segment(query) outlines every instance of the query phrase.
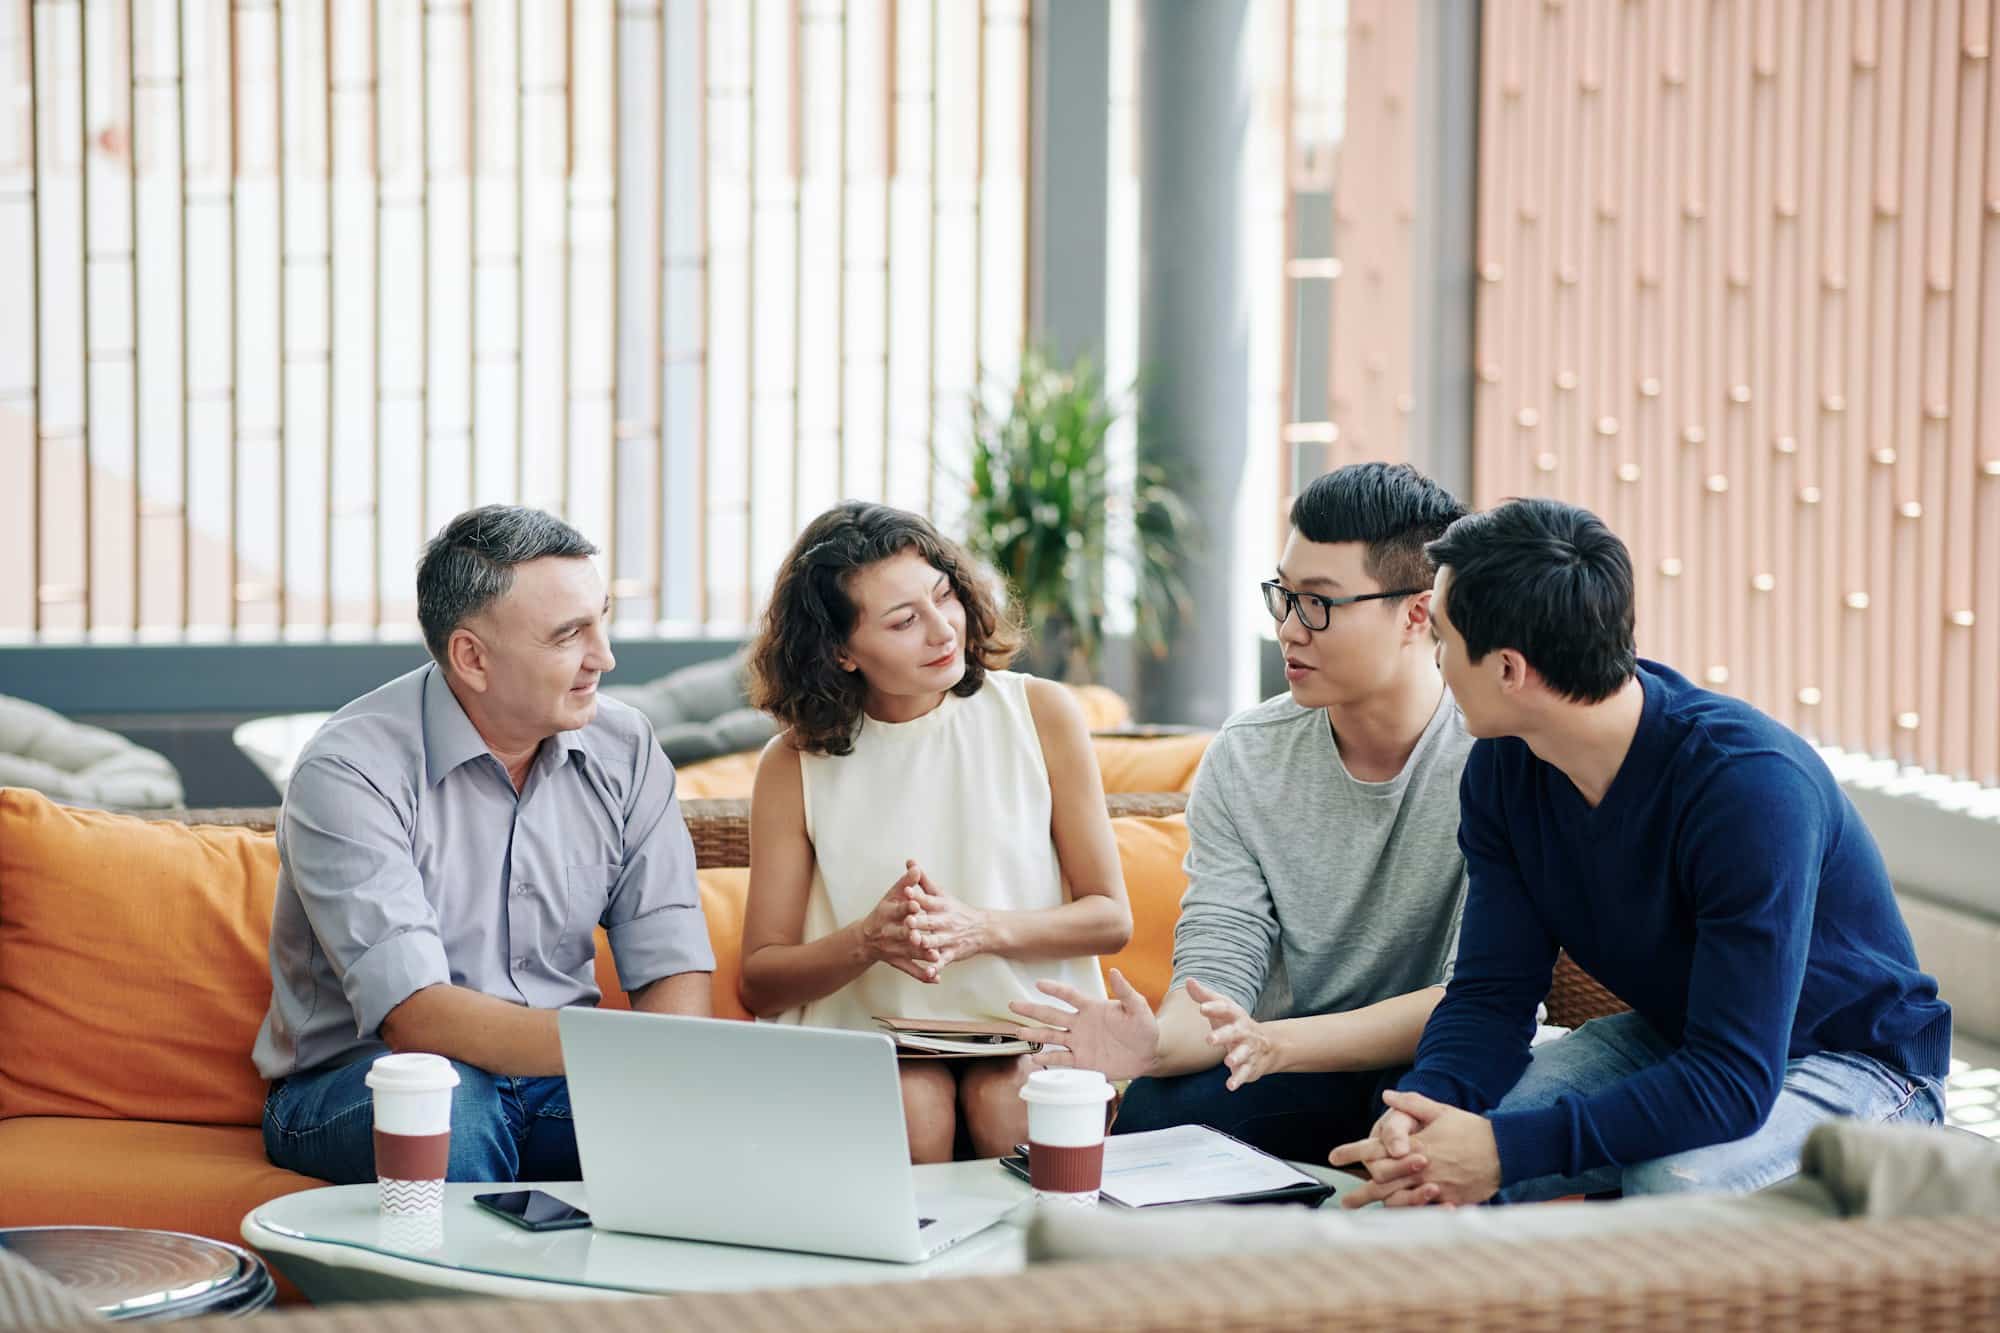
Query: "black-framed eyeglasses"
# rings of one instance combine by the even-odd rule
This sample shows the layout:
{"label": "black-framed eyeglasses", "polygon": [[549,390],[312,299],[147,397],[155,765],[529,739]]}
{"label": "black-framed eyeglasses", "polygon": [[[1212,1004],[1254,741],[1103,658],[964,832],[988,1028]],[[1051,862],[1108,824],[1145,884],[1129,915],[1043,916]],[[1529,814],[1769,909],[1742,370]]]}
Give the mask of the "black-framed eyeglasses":
{"label": "black-framed eyeglasses", "polygon": [[1260,584],[1267,610],[1281,627],[1290,615],[1296,614],[1301,625],[1309,631],[1317,632],[1327,629],[1333,608],[1361,602],[1414,595],[1429,589],[1415,588],[1331,598],[1308,592],[1296,592],[1275,581],[1265,581]]}

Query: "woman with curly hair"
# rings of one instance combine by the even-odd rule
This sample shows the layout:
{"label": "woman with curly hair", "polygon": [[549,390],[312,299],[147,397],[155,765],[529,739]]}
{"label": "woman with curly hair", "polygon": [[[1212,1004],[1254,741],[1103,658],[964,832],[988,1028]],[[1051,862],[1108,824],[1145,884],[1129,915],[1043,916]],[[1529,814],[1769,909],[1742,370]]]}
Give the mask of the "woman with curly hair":
{"label": "woman with curly hair", "polygon": [[[1038,998],[1035,980],[1052,977],[1097,997],[1106,992],[1093,955],[1123,948],[1132,922],[1092,744],[1080,708],[1064,687],[1006,670],[1021,639],[966,554],[917,515],[880,505],[848,501],[817,517],[799,538],[781,570],[751,653],[753,702],[775,715],[782,731],[763,751],[753,789],[749,894],[743,933],[742,999],[757,1016],[818,1026],[874,1030],[874,1016],[1011,1021],[1009,1001]],[[949,1161],[961,1117],[978,1156],[1002,1156],[1026,1134],[1019,1088],[1026,1062],[1009,1058],[900,1061],[904,1109],[913,1161]]]}

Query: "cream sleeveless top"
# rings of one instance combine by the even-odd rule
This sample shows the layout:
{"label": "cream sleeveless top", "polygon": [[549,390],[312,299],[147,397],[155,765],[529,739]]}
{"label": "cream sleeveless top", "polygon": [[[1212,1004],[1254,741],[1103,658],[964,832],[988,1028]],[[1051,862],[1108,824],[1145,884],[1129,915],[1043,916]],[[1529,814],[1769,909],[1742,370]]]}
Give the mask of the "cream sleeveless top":
{"label": "cream sleeveless top", "polygon": [[[1002,911],[1054,908],[1069,900],[1051,833],[1051,792],[1041,744],[1029,704],[1025,674],[989,671],[981,690],[966,699],[949,694],[934,711],[907,723],[885,723],[863,716],[851,754],[800,756],[806,827],[816,855],[802,938],[818,939],[868,914],[914,858],[939,890],[973,907]],[[943,1019],[1016,1020],[1006,1006],[1013,999],[1047,1000],[1033,983],[1042,978],[1060,980],[1098,997],[1107,993],[1094,957],[1028,963],[983,955],[949,964],[933,985],[879,962],[839,991],[782,1014],[777,1021],[815,1026],[873,1030],[876,1015]]]}

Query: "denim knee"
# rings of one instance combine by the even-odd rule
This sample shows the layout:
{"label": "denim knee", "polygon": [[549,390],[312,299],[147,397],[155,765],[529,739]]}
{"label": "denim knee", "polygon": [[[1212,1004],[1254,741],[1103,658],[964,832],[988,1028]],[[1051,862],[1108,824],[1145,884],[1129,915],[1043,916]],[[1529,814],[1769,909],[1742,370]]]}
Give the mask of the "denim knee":
{"label": "denim knee", "polygon": [[1711,1192],[1717,1189],[1703,1170],[1698,1153],[1681,1153],[1641,1162],[1623,1170],[1621,1178],[1621,1190],[1627,1196],[1643,1196]]}
{"label": "denim knee", "polygon": [[517,1176],[519,1157],[517,1137],[505,1104],[502,1081],[486,1071],[460,1061],[451,1062],[460,1079],[453,1096],[451,1137],[447,1177],[450,1181],[513,1181]]}

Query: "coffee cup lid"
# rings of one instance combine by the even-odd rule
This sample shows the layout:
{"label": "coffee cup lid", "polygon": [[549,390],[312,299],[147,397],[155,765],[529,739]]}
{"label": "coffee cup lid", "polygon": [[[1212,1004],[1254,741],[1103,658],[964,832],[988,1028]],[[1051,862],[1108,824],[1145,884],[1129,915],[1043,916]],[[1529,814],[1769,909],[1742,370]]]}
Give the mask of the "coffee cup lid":
{"label": "coffee cup lid", "polygon": [[452,1088],[460,1082],[459,1075],[448,1059],[434,1053],[406,1052],[380,1056],[373,1062],[365,1078],[366,1085],[373,1089],[391,1092],[431,1092]]}
{"label": "coffee cup lid", "polygon": [[1105,1103],[1114,1095],[1112,1087],[1099,1071],[1073,1068],[1037,1070],[1030,1074],[1020,1094],[1025,1101],[1050,1105],[1084,1105]]}

